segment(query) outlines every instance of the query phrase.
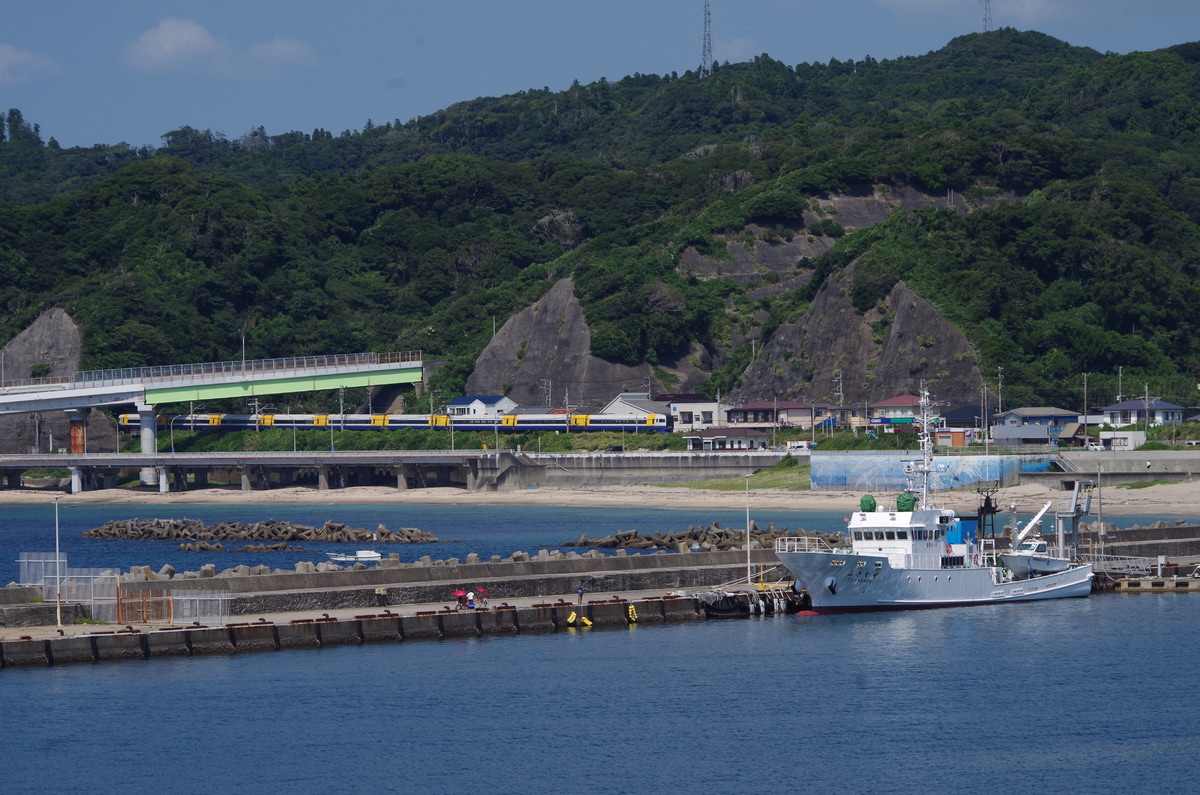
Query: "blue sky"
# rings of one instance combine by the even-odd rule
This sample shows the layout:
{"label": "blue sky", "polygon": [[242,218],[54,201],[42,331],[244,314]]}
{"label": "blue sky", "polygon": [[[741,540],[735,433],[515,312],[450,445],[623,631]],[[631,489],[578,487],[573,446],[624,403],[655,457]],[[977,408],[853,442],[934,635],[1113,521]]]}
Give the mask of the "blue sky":
{"label": "blue sky", "polygon": [[[106,2],[34,2],[7,4],[0,25],[0,109],[16,108],[64,147],[118,142],[158,146],[163,133],[187,125],[236,137],[262,124],[268,133],[358,130],[367,122],[406,121],[460,101],[536,88],[565,89],[575,78],[584,83],[636,73],[681,73],[699,64],[704,0],[350,0],[338,4],[308,0],[209,0],[205,2],[113,0]],[[983,0],[711,0],[715,58],[738,63],[764,52],[785,63],[919,55],[940,48],[955,36],[982,30]],[[991,0],[993,26],[1042,31],[1075,45],[1115,52],[1149,50],[1200,39],[1200,3],[1187,0]]]}

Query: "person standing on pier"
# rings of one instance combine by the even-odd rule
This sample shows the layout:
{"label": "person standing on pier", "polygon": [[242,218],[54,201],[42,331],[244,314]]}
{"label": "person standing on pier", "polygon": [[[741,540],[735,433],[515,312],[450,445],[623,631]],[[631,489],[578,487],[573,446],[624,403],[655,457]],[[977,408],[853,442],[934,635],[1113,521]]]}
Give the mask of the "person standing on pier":
{"label": "person standing on pier", "polygon": [[582,605],[583,601],[584,590],[584,585],[582,581],[579,581],[576,586],[577,594],[577,603]]}

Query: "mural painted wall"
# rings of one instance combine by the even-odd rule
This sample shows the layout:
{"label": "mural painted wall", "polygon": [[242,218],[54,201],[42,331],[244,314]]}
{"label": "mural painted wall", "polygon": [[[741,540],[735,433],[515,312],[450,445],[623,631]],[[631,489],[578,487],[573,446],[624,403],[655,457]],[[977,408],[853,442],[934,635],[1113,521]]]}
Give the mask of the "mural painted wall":
{"label": "mural painted wall", "polygon": [[[811,460],[811,487],[813,491],[880,492],[895,492],[918,486],[905,471],[905,464],[920,464],[920,457],[916,452],[844,453],[821,453],[814,451]],[[1015,455],[934,456],[935,472],[931,479],[931,490],[940,491],[972,487],[1000,480],[1002,485],[1014,485],[1021,472],[1042,472],[1047,470],[1056,456],[1050,452],[1045,454]]]}

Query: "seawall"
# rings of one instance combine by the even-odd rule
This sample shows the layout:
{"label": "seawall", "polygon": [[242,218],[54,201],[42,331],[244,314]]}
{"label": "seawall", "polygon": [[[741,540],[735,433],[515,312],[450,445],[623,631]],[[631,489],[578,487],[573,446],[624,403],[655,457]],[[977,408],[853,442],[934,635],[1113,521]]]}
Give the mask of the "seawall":
{"label": "seawall", "polygon": [[[578,604],[560,599],[555,601],[526,600],[522,603],[477,610],[431,609],[400,614],[389,609],[343,617],[328,616],[280,621],[237,622],[214,626],[195,625],[140,629],[131,627],[64,636],[35,637],[31,635],[0,641],[0,668],[58,665],[68,663],[151,659],[151,657],[241,653],[373,643],[406,643],[415,641],[506,634],[586,631],[596,628],[627,628],[707,619],[703,602],[697,597],[666,594],[629,599],[618,596]],[[740,614],[783,612],[782,603],[748,593],[735,597],[747,606]]]}
{"label": "seawall", "polygon": [[[122,592],[131,596],[145,591],[179,593],[220,591],[229,593],[228,615],[235,616],[293,611],[350,608],[371,609],[417,603],[453,603],[455,589],[486,588],[495,603],[511,597],[574,595],[577,582],[583,582],[587,594],[634,590],[671,590],[719,585],[745,577],[747,558],[745,551],[712,552],[662,553],[604,556],[595,554],[536,557],[522,561],[499,560],[463,564],[455,562],[418,563],[326,572],[304,572],[122,582]],[[780,563],[772,550],[751,550],[750,561],[756,570],[776,567]]]}

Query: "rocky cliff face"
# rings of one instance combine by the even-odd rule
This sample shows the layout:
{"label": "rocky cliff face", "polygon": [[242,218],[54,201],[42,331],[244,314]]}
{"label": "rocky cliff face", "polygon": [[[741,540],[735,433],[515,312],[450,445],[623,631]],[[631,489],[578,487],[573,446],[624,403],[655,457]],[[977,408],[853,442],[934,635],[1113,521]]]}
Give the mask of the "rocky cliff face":
{"label": "rocky cliff face", "polygon": [[568,405],[586,409],[599,409],[621,392],[646,392],[685,391],[693,389],[707,379],[706,363],[711,366],[711,356],[698,345],[678,362],[665,365],[661,369],[677,379],[669,391],[648,364],[634,367],[604,361],[590,354],[591,332],[585,321],[582,307],[575,295],[573,279],[562,279],[541,300],[510,318],[498,332],[478,359],[467,384],[469,395],[506,394],[522,406],[562,407]]}
{"label": "rocky cliff face", "polygon": [[901,282],[895,286],[883,305],[860,315],[852,306],[849,288],[854,269],[850,268],[828,280],[798,323],[781,325],[743,376],[743,386],[731,397],[743,401],[777,396],[795,400],[837,403],[838,375],[840,371],[843,404],[875,402],[904,394],[916,394],[923,379],[935,399],[957,405],[978,402],[982,380],[970,344],[952,324]]}
{"label": "rocky cliff face", "polygon": [[[55,308],[40,315],[31,325],[8,342],[3,349],[3,380],[9,382],[39,377],[66,377],[78,370],[81,358],[81,336],[78,328],[63,309]],[[36,414],[0,415],[0,453],[26,453],[36,448],[44,452],[60,449],[70,449],[69,422],[63,411],[53,411]],[[116,429],[103,412],[93,408],[87,419],[87,447],[89,452],[113,452],[117,445]]]}

